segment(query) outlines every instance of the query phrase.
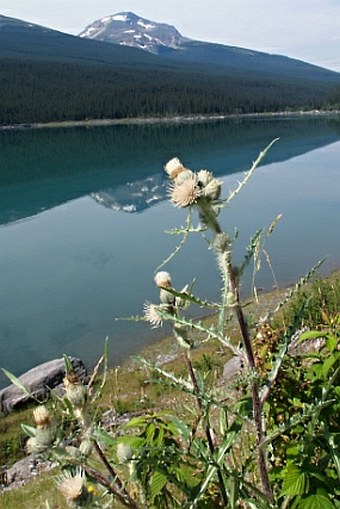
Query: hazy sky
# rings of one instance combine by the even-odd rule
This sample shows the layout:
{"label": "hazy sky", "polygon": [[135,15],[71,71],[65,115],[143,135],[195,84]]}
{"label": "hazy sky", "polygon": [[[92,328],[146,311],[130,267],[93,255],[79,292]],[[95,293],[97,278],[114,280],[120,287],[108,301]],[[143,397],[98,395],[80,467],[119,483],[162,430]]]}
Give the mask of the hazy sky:
{"label": "hazy sky", "polygon": [[323,66],[340,72],[340,0],[0,0],[0,14],[11,16],[47,26],[68,33],[77,34],[96,19],[123,11],[131,11],[150,20],[172,24],[185,36],[195,39],[232,45],[290,56]]}

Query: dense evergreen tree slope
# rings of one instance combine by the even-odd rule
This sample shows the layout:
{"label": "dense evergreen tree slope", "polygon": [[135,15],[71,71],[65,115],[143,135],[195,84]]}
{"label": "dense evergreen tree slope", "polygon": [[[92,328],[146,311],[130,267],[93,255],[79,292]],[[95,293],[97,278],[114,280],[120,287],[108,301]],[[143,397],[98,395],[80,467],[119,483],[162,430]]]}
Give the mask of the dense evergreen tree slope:
{"label": "dense evergreen tree slope", "polygon": [[235,62],[231,62],[231,66],[185,61],[181,62],[168,56],[150,54],[138,49],[120,46],[71,36],[42,27],[0,16],[0,124],[26,123],[71,120],[81,120],[89,118],[109,118],[201,114],[220,114],[242,112],[274,111],[291,108],[319,108],[340,81],[340,74],[316,68],[315,74],[303,76],[292,73],[276,75],[267,71],[249,71],[235,67]]}

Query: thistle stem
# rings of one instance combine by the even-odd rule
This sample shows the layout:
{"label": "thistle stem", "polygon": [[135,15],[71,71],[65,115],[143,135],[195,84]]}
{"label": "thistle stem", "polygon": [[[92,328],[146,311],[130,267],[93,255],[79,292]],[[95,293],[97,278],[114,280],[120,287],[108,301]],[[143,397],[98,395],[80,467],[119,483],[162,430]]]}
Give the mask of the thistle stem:
{"label": "thistle stem", "polygon": [[[263,429],[262,418],[259,382],[256,376],[252,380],[252,395],[253,417],[256,430],[258,452],[259,470],[263,491],[270,502],[273,502],[273,496],[267,468],[265,448],[260,447],[265,437],[265,434]],[[238,287],[234,271],[232,266],[230,252],[228,251],[226,262],[227,273],[229,279],[230,291],[234,294],[236,302],[235,311],[245,349],[247,360],[250,368],[253,373],[256,374],[255,360],[251,341],[247,324],[241,307]]]}
{"label": "thistle stem", "polygon": [[[117,493],[125,500],[129,503],[124,505],[126,505],[132,509],[138,509],[136,502],[132,499],[130,495],[126,490],[122,482],[109,462],[106,457],[100,446],[95,439],[93,442],[97,453],[107,470],[117,486],[118,487],[113,489],[115,489],[115,493],[117,496]],[[111,490],[112,494],[114,492]],[[110,486],[112,486],[110,482]]]}
{"label": "thistle stem", "polygon": [[[199,411],[199,417],[202,417],[204,414],[204,407],[202,399],[200,395],[200,390],[195,372],[193,366],[189,350],[185,350],[185,356],[186,362],[190,378],[192,382],[196,396],[197,403]],[[227,507],[228,505],[228,497],[226,492],[225,487],[221,470],[218,468],[217,472],[221,494],[223,501],[224,506]],[[211,454],[214,454],[215,448],[209,425],[208,422],[205,427],[205,433],[207,438],[208,444],[209,449]]]}

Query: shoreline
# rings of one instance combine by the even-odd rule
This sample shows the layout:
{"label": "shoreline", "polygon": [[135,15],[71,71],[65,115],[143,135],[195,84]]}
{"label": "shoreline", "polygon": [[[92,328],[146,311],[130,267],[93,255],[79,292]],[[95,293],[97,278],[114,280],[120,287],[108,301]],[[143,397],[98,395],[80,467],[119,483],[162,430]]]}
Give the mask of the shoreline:
{"label": "shoreline", "polygon": [[116,125],[143,125],[166,124],[175,124],[223,121],[228,119],[259,118],[282,118],[317,117],[336,117],[340,115],[340,110],[312,110],[308,111],[293,111],[271,112],[252,113],[216,115],[198,115],[177,116],[155,117],[138,117],[114,119],[101,119],[73,120],[49,122],[43,123],[39,122],[35,123],[22,123],[6,125],[0,125],[0,131],[15,130],[29,130],[34,129],[57,128],[86,127],[102,127]]}

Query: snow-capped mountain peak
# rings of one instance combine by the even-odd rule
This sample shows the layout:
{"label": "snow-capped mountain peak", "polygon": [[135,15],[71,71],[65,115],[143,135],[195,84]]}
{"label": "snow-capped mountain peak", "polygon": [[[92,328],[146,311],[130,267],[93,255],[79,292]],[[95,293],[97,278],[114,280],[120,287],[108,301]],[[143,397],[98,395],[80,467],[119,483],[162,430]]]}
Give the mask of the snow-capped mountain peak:
{"label": "snow-capped mountain peak", "polygon": [[87,26],[78,36],[112,43],[134,47],[153,53],[159,53],[167,49],[176,49],[184,42],[189,40],[181,35],[174,26],[163,23],[158,23],[142,18],[131,12],[122,12],[102,18]]}

